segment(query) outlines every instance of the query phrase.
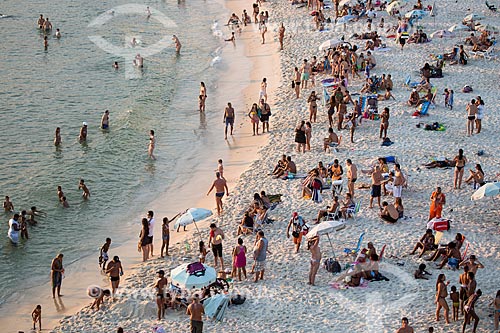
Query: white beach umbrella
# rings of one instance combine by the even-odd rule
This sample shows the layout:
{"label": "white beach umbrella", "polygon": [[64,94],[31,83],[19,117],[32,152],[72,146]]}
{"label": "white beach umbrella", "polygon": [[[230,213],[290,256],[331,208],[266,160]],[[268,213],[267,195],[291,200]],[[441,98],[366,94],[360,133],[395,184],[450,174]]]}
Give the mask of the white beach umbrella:
{"label": "white beach umbrella", "polygon": [[336,23],[338,25],[346,23],[353,20],[354,19],[358,17],[354,15],[345,15],[337,20]]}
{"label": "white beach umbrella", "polygon": [[492,33],[497,33],[499,32],[499,28],[498,27],[487,24],[488,25],[480,25],[476,27],[476,30],[482,31],[486,31]]}
{"label": "white beach umbrella", "polygon": [[478,200],[483,198],[484,197],[492,197],[497,195],[500,194],[500,182],[494,182],[490,183],[487,183],[479,188],[471,197],[471,200]]}
{"label": "white beach umbrella", "polygon": [[452,26],[447,30],[451,32],[460,31],[467,31],[471,29],[467,26],[462,24],[456,24]]}
{"label": "white beach umbrella", "polygon": [[485,18],[485,16],[481,14],[473,13],[468,15],[462,20],[467,22],[470,21],[477,21]]}
{"label": "white beach umbrella", "polygon": [[189,289],[200,289],[209,285],[216,281],[216,272],[214,268],[204,264],[196,263],[204,266],[204,270],[200,270],[193,274],[188,271],[188,266],[189,264],[185,263],[171,270],[171,280],[173,285],[180,288]]}
{"label": "white beach umbrella", "polygon": [[412,10],[404,15],[406,16],[404,17],[409,18],[417,18],[419,19],[423,17],[428,15],[428,12],[423,10]]}
{"label": "white beach umbrella", "polygon": [[433,38],[448,38],[455,37],[455,35],[454,33],[447,30],[438,30],[430,34],[430,37]]}
{"label": "white beach umbrella", "polygon": [[398,10],[402,8],[405,4],[401,1],[393,1],[395,2],[391,2],[388,6],[387,4],[386,10],[389,14],[394,10]]}
{"label": "white beach umbrella", "polygon": [[337,231],[342,230],[346,225],[344,222],[340,221],[325,221],[318,224],[309,230],[309,232],[305,236],[309,239],[313,238],[318,235],[323,235],[336,232]]}
{"label": "white beach umbrella", "polygon": [[357,4],[357,0],[341,0],[339,3],[339,8],[341,8],[346,5],[353,5]]}
{"label": "white beach umbrella", "polygon": [[343,41],[336,39],[331,39],[322,43],[319,47],[319,49],[320,51],[335,47],[336,46],[342,43],[343,43]]}
{"label": "white beach umbrella", "polygon": [[185,226],[194,223],[197,229],[196,222],[206,219],[212,215],[212,211],[207,209],[201,208],[189,208],[187,211],[178,218],[174,225],[175,230],[176,229],[180,226]]}

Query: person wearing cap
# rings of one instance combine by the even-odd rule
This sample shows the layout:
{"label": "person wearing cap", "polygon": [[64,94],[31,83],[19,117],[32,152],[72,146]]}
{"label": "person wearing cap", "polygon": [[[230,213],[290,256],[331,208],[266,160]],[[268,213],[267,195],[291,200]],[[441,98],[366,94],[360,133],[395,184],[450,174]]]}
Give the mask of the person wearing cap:
{"label": "person wearing cap", "polygon": [[202,333],[203,329],[203,324],[202,315],[205,314],[204,307],[201,303],[200,303],[198,294],[195,294],[192,299],[192,303],[187,307],[186,314],[190,316],[190,321],[191,333]]}
{"label": "person wearing cap", "polygon": [[109,274],[111,283],[112,291],[113,296],[114,296],[116,291],[119,286],[120,278],[121,275],[123,275],[123,268],[118,256],[114,256],[112,261],[110,262],[109,263],[105,272],[107,274]]}
{"label": "person wearing cap", "polygon": [[160,320],[164,318],[165,310],[166,306],[165,297],[165,290],[168,283],[164,270],[159,270],[157,273],[159,278],[154,287],[156,291],[156,301],[158,309],[158,320]]}
{"label": "person wearing cap", "polygon": [[86,141],[87,137],[87,123],[85,122],[84,121],[80,130],[79,139],[79,140],[81,143]]}
{"label": "person wearing cap", "polygon": [[288,224],[286,234],[287,238],[290,238],[290,228],[293,227],[292,229],[292,233],[293,241],[295,245],[296,253],[300,252],[299,251],[302,239],[303,232],[302,232],[304,227],[306,223],[304,219],[296,212],[294,212]]}

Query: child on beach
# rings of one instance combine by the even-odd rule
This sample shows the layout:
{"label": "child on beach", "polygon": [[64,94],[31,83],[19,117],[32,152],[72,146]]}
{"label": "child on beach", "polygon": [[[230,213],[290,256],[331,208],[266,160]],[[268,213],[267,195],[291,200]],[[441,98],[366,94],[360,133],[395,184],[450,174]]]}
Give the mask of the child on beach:
{"label": "child on beach", "polygon": [[200,263],[205,263],[206,256],[209,251],[207,251],[206,247],[203,241],[200,241],[199,244],[199,250],[200,256],[199,254]]}
{"label": "child on beach", "polygon": [[460,303],[459,294],[457,291],[456,285],[451,287],[450,298],[452,302],[452,319],[455,321],[459,320],[458,319],[458,315]]}
{"label": "child on beach", "polygon": [[99,262],[99,266],[102,267],[102,270],[105,270],[106,266],[106,262],[107,262],[109,258],[108,253],[111,243],[111,239],[110,238],[106,238],[106,242],[103,245],[100,250]]}
{"label": "child on beach", "polygon": [[223,173],[224,169],[223,164],[223,160],[221,159],[218,160],[217,170],[214,171],[221,173],[220,174],[221,178],[224,178]]}
{"label": "child on beach", "polygon": [[41,325],[42,314],[41,305],[37,305],[35,309],[33,310],[32,314],[33,326],[33,330],[35,330],[36,325],[37,321],[39,326],[39,331],[41,331],[42,330]]}
{"label": "child on beach", "polygon": [[426,275],[432,275],[432,274],[426,271],[426,265],[424,264],[420,264],[418,268],[415,272],[414,275],[415,279],[423,279],[428,280],[428,278],[424,276]]}
{"label": "child on beach", "polygon": [[447,108],[449,107],[451,111],[453,107],[453,90],[448,90],[447,87],[444,91],[445,107]]}

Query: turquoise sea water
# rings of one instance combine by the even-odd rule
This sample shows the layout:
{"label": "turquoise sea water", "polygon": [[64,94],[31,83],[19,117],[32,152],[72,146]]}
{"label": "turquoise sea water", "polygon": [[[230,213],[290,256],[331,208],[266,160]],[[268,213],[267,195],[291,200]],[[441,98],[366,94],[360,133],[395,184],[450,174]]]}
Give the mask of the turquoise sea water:
{"label": "turquoise sea water", "polygon": [[[211,63],[221,42],[210,29],[212,22],[224,13],[223,5],[212,1],[152,1],[144,4],[162,12],[177,24],[177,28],[168,29],[152,18],[147,20],[145,15],[116,15],[104,26],[97,28],[86,27],[94,18],[116,6],[129,3],[125,1],[83,1],[59,2],[6,0],[0,6],[0,12],[12,16],[0,20],[1,35],[0,70],[1,75],[0,96],[0,196],[10,195],[17,211],[35,205],[49,214],[38,225],[30,228],[30,239],[14,247],[6,237],[10,215],[4,214],[0,226],[0,300],[5,302],[10,282],[22,278],[26,287],[47,281],[51,258],[61,250],[69,262],[96,251],[110,230],[123,231],[133,223],[129,217],[166,189],[176,178],[185,176],[187,164],[196,168],[195,157],[201,155],[213,116],[199,117],[197,98],[200,81],[205,81],[210,89],[216,82],[218,71]],[[123,46],[126,36],[137,36],[145,47],[175,33],[184,45],[181,55],[176,57],[173,43],[160,53],[145,59],[145,66],[138,79],[127,79],[123,71],[123,59],[103,51],[88,39],[88,35],[101,35],[114,45]],[[43,34],[35,27],[39,13],[49,17],[55,28],[60,28],[63,37],[59,40],[49,36],[49,50],[43,49]],[[147,159],[148,132],[153,128],[157,135],[157,162]],[[101,115],[106,108],[110,110],[110,129],[107,133],[99,129]],[[84,179],[92,194],[89,201],[82,200],[78,186],[79,178]],[[78,133],[83,121],[89,123],[88,142],[82,145],[78,141]],[[70,205],[64,210],[57,200],[56,185],[61,185]],[[53,144],[54,129],[61,126],[62,144],[57,150]],[[110,67],[117,60],[122,67],[117,72]]]}

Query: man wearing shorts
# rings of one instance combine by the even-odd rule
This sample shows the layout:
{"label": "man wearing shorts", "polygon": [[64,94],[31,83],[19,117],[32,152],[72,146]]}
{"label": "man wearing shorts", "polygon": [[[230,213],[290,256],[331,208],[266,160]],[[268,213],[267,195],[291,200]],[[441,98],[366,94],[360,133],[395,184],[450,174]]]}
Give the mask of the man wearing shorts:
{"label": "man wearing shorts", "polygon": [[230,127],[230,135],[233,135],[233,129],[235,116],[235,112],[230,102],[229,102],[226,107],[224,113],[224,120],[223,120],[225,123],[225,139],[227,139],[227,131],[229,125]]}
{"label": "man wearing shorts", "polygon": [[254,249],[255,269],[254,267],[255,274],[255,278],[254,282],[258,282],[259,279],[263,281],[264,271],[265,273],[267,253],[270,253],[268,249],[268,240],[264,237],[264,233],[262,230],[257,233],[257,240]]}
{"label": "man wearing shorts", "polygon": [[221,214],[223,209],[222,202],[222,198],[224,195],[224,191],[226,191],[226,194],[229,196],[227,184],[225,179],[220,176],[222,175],[218,172],[216,172],[216,179],[213,183],[207,194],[207,197],[215,187],[216,191],[215,196],[217,206],[217,210],[219,217]]}
{"label": "man wearing shorts", "polygon": [[304,219],[300,216],[299,216],[297,212],[294,212],[292,218],[291,218],[287,227],[287,233],[286,231],[287,238],[290,238],[290,228],[293,227],[292,230],[292,235],[293,241],[295,245],[296,253],[298,253],[300,248],[303,233],[302,231],[305,225],[305,223]]}
{"label": "man wearing shorts", "polygon": [[311,72],[311,67],[307,61],[307,59],[304,59],[302,67],[300,69],[301,75],[302,89],[307,89],[307,85]]}
{"label": "man wearing shorts", "polygon": [[112,261],[110,262],[109,263],[106,270],[106,274],[109,274],[112,288],[112,293],[114,297],[116,291],[119,286],[120,278],[121,275],[123,275],[123,268],[120,261],[118,256],[114,256]]}
{"label": "man wearing shorts", "polygon": [[217,267],[218,257],[220,260],[221,266],[221,270],[224,271],[224,264],[222,256],[223,249],[222,244],[222,242],[224,238],[224,234],[222,230],[216,226],[213,222],[210,226],[210,231],[209,246],[211,246],[214,257],[215,267]]}
{"label": "man wearing shorts", "polygon": [[381,194],[381,186],[382,176],[379,165],[376,165],[371,175],[372,184],[371,187],[371,192],[370,203],[369,208],[373,208],[373,199],[377,197],[378,205],[382,209],[380,200]]}
{"label": "man wearing shorts", "polygon": [[197,294],[196,293],[192,299],[192,303],[187,307],[186,314],[190,316],[190,324],[191,328],[190,332],[193,333],[202,333],[203,329],[203,324],[202,315],[205,314],[204,310],[204,306],[200,303],[199,298]]}
{"label": "man wearing shorts", "polygon": [[402,188],[405,182],[405,178],[402,172],[401,171],[400,166],[399,164],[395,164],[395,175],[393,185],[393,194],[394,198],[401,198],[402,194]]}

